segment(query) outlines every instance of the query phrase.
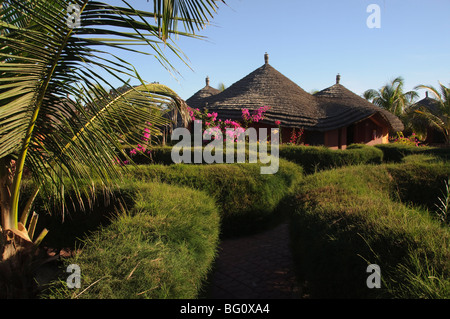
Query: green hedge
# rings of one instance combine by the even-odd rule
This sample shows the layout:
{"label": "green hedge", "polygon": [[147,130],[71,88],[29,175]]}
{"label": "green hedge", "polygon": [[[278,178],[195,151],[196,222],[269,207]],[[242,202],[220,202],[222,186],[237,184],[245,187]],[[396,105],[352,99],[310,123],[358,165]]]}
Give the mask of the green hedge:
{"label": "green hedge", "polygon": [[440,164],[436,163],[426,164],[428,163],[412,162],[399,165],[388,165],[386,168],[390,178],[396,183],[390,183],[396,187],[392,190],[393,194],[393,199],[402,202],[411,203],[417,206],[421,206],[429,210],[433,211],[438,203],[437,196],[441,196],[444,189],[444,184],[450,176],[450,162]]}
{"label": "green hedge", "polygon": [[153,181],[185,186],[204,191],[215,199],[220,210],[223,236],[227,237],[247,234],[261,230],[285,217],[282,201],[292,190],[295,185],[303,178],[302,168],[295,164],[285,160],[280,160],[278,173],[262,175],[260,171],[261,164],[226,164],[198,165],[180,164],[168,166],[160,165],[144,165],[137,168],[130,167],[130,171],[127,178],[145,181]]}
{"label": "green hedge", "polygon": [[[134,163],[139,165],[154,164],[169,165],[178,164],[173,162],[172,155],[172,146],[159,146],[151,148],[150,154],[137,153],[131,157]],[[190,162],[185,164],[207,164],[202,157],[202,163],[194,163],[194,151],[201,149],[202,153],[205,149],[205,147],[198,148],[191,147],[190,150],[191,151]],[[248,164],[249,160],[249,155],[250,153],[248,144],[246,144],[245,149],[245,160]],[[237,146],[237,142],[234,145],[234,161],[236,164],[238,155]],[[226,156],[227,152],[226,145],[224,145],[223,154],[223,163],[226,163]],[[266,151],[270,154],[271,148],[269,144]],[[125,153],[129,154],[129,149],[124,149]],[[124,158],[121,159],[124,160]]]}
{"label": "green hedge", "polygon": [[65,265],[76,264],[80,266],[82,287],[78,289],[66,289],[64,282],[56,283],[44,294],[42,298],[60,298],[117,299],[153,298],[157,299],[196,298],[215,258],[218,242],[220,218],[213,199],[205,194],[191,189],[168,185],[152,183],[128,183],[121,187],[121,191],[130,201],[126,210],[120,212],[119,216],[84,238],[82,252],[71,258],[64,259]]}
{"label": "green hedge", "polygon": [[[301,167],[281,159],[278,173],[273,175],[260,175],[260,164],[184,165],[145,165],[136,167],[128,166],[123,182],[119,182],[107,204],[99,184],[96,188],[97,198],[85,212],[81,212],[78,205],[66,208],[65,220],[62,224],[59,218],[45,216],[40,212],[40,226],[48,227],[50,231],[43,244],[51,248],[82,247],[82,253],[73,258],[65,260],[65,264],[77,264],[81,266],[83,286],[78,290],[65,289],[63,283],[53,285],[41,298],[69,298],[75,296],[92,284],[91,288],[81,294],[79,298],[195,298],[211,266],[220,234],[227,236],[248,234],[270,226],[285,216],[286,210],[282,208],[283,200],[303,177]],[[123,202],[122,214],[117,217],[118,201]],[[45,198],[38,198],[37,207],[43,202]],[[63,279],[69,275],[62,273]]]}
{"label": "green hedge", "polygon": [[404,145],[396,143],[390,144],[381,144],[374,146],[383,152],[383,157],[385,162],[401,162],[406,156],[411,155],[427,155],[435,157],[442,160],[446,161],[450,160],[450,148],[442,148],[422,146],[417,147],[415,146]]}
{"label": "green hedge", "polygon": [[313,173],[317,171],[350,165],[365,164],[380,164],[383,160],[383,152],[376,148],[369,146],[358,144],[354,144],[349,146],[346,150],[335,150],[322,146],[294,146],[284,145],[280,146],[280,157],[296,163],[302,166],[306,173]]}
{"label": "green hedge", "polygon": [[[322,146],[304,146],[282,145],[279,147],[280,157],[294,162],[303,166],[307,173],[311,173],[320,170],[359,164],[379,164],[383,162],[401,162],[407,155],[426,155],[433,156],[442,160],[450,160],[450,148],[442,148],[421,146],[420,147],[404,145],[396,143],[390,144],[381,144],[373,146],[369,146],[361,144],[350,144],[346,150],[335,150]],[[136,154],[132,159],[138,164],[158,164],[169,165],[174,164],[171,157],[172,146],[152,148],[151,155]],[[247,161],[249,156],[248,145],[246,151]],[[226,149],[224,149],[224,159],[226,154]],[[236,150],[234,155],[237,156]],[[270,151],[270,146],[267,150]]]}
{"label": "green hedge", "polygon": [[[446,165],[397,165],[357,166],[327,171],[309,176],[302,181],[292,200],[293,214],[291,226],[292,246],[297,271],[302,281],[308,283],[304,288],[304,292],[314,298],[450,298],[450,293],[450,231],[448,227],[440,223],[433,213],[421,208],[422,202],[421,196],[409,196],[421,188],[428,191],[428,199],[440,197],[443,183],[450,174],[450,167]],[[369,275],[366,271],[368,264],[376,264],[381,267],[382,289],[370,289],[365,285]]]}

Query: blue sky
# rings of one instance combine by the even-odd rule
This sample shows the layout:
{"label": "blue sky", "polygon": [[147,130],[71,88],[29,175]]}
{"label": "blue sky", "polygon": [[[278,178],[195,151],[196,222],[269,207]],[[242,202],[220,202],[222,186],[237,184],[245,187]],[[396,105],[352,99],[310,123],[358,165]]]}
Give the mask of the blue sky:
{"label": "blue sky", "polygon": [[[207,37],[207,40],[180,38],[176,43],[189,59],[190,69],[168,52],[168,56],[180,73],[176,78],[159,65],[152,57],[132,56],[128,57],[146,82],[156,81],[173,89],[185,100],[205,86],[205,77],[210,76],[211,86],[216,87],[221,82],[229,86],[264,64],[264,52],[269,53],[271,65],[307,91],[324,89],[334,84],[337,72],[341,74],[341,84],[359,95],[369,88],[377,89],[393,78],[401,75],[405,80],[405,87],[409,90],[420,84],[437,86],[439,81],[450,85],[450,42],[448,36],[450,29],[450,0],[316,0],[312,1],[294,0],[226,0],[227,5],[221,4],[212,24],[197,34]],[[368,28],[366,22],[371,13],[366,10],[371,3],[380,6],[381,28]],[[152,1],[140,0],[130,0],[131,4],[139,9],[152,11]],[[418,91],[423,97],[425,92]]]}

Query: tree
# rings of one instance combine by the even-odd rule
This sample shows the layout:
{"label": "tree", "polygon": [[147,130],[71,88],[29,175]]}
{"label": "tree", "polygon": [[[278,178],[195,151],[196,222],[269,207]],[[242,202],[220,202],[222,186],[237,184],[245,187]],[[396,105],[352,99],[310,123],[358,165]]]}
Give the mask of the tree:
{"label": "tree", "polygon": [[409,106],[418,96],[417,92],[413,91],[404,92],[404,79],[401,77],[397,77],[390,82],[385,85],[379,90],[369,89],[364,92],[363,97],[374,104],[387,110],[397,116],[401,116],[408,105]]}
{"label": "tree", "polygon": [[432,86],[422,85],[417,86],[416,89],[425,89],[431,92],[434,97],[436,103],[434,108],[429,108],[421,107],[414,111],[427,121],[427,124],[433,127],[444,134],[446,144],[450,144],[450,88],[446,86],[439,82],[439,89]]}
{"label": "tree", "polygon": [[[0,236],[1,272],[0,285],[19,271],[21,266],[30,261],[33,252],[45,233],[39,235],[33,240],[31,231],[36,220],[34,216],[27,227],[29,212],[35,197],[39,191],[62,197],[64,180],[70,180],[77,193],[82,194],[77,181],[83,178],[99,179],[106,185],[110,185],[112,178],[120,176],[120,166],[113,164],[120,149],[120,136],[142,127],[148,121],[152,122],[153,133],[158,135],[158,128],[166,124],[158,112],[159,105],[176,105],[184,115],[186,111],[183,101],[172,91],[163,85],[145,83],[132,65],[116,52],[131,52],[155,57],[168,71],[176,71],[161,48],[165,48],[181,59],[182,54],[172,41],[173,36],[199,37],[194,33],[206,25],[216,11],[217,5],[215,1],[205,0],[153,0],[153,12],[136,10],[124,0],[121,7],[90,0],[74,0],[70,4],[65,0],[3,0],[0,9],[0,129],[0,191],[1,223]],[[19,202],[25,169],[32,176],[36,189],[22,211]],[[126,90],[119,92],[102,76],[101,72],[111,75],[127,86]],[[139,81],[140,86],[132,87],[122,80],[124,76]],[[136,45],[141,45],[149,51],[138,50]],[[111,88],[113,94],[106,90],[105,86]]]}
{"label": "tree", "polygon": [[219,83],[217,88],[219,91],[223,91],[227,88],[225,84],[221,82],[222,83]]}

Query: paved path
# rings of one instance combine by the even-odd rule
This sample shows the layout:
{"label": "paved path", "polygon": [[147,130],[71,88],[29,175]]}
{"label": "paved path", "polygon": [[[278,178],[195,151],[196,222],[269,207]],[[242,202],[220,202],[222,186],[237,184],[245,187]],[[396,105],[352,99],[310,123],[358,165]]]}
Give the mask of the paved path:
{"label": "paved path", "polygon": [[224,240],[219,247],[219,254],[211,281],[211,285],[208,298],[213,299],[286,299],[301,298],[296,282],[291,253],[289,246],[289,224],[284,223],[271,230],[255,235],[241,238]]}

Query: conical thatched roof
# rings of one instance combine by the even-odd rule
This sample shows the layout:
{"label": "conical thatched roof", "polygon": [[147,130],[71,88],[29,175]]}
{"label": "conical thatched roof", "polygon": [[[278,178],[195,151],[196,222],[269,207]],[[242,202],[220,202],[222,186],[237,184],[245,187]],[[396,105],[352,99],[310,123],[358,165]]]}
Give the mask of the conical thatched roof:
{"label": "conical thatched roof", "polygon": [[217,112],[222,119],[240,120],[242,115],[242,109],[255,110],[263,106],[269,106],[264,122],[268,124],[274,124],[276,120],[281,121],[283,127],[302,127],[309,130],[326,131],[344,127],[368,118],[378,112],[392,131],[403,131],[403,124],[398,118],[389,112],[371,103],[347,89],[339,83],[341,76],[337,77],[336,84],[315,94],[311,95],[270,65],[267,52],[265,58],[265,64],[220,93],[212,94],[207,97],[198,99],[198,92],[188,100],[191,107],[203,108],[207,106],[208,110]]}
{"label": "conical thatched roof", "polygon": [[320,113],[317,107],[314,97],[305,91],[270,65],[266,57],[266,63],[222,92],[205,99],[208,104],[209,111],[218,111],[220,118],[241,119],[241,108],[247,108],[250,110],[254,110],[262,106],[270,106],[271,108],[266,114],[266,118],[265,122],[273,124],[275,120],[279,120],[283,122],[285,126],[298,126],[297,123],[303,123],[304,126],[314,126]]}
{"label": "conical thatched roof", "polygon": [[193,108],[205,108],[204,99],[217,94],[221,92],[220,90],[214,88],[209,85],[209,77],[207,77],[206,80],[206,86],[197,92],[192,96],[188,99],[186,101],[187,105]]}
{"label": "conical thatched roof", "polygon": [[418,110],[421,108],[425,108],[429,111],[434,114],[438,114],[439,112],[439,105],[438,101],[428,96],[428,92],[426,92],[426,97],[423,99],[417,102],[409,108],[412,110]]}
{"label": "conical thatched roof", "polygon": [[375,105],[358,95],[349,90],[340,84],[340,77],[338,74],[336,84],[313,95],[316,98],[320,108],[324,113],[322,118],[320,118],[316,128],[321,131],[331,130],[350,125],[368,118],[378,113],[385,121],[391,131],[402,131],[404,128],[403,123],[394,115],[388,111]]}

